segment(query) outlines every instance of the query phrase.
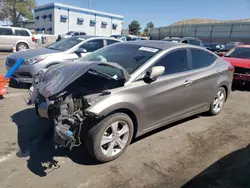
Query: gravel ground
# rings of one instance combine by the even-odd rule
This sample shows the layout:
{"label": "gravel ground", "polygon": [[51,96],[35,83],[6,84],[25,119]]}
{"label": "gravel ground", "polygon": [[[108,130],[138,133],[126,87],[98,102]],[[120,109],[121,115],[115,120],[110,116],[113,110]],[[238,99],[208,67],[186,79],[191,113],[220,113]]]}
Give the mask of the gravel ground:
{"label": "gravel ground", "polygon": [[[188,188],[204,188],[208,187],[219,188],[235,187],[244,188],[250,187],[250,147],[248,147],[250,140],[250,113],[249,109],[250,105],[250,95],[248,91],[234,91],[228,100],[221,114],[214,117],[210,117],[203,115],[195,116],[171,125],[166,126],[137,139],[130,145],[125,153],[118,159],[112,162],[104,164],[98,164],[81,148],[75,149],[71,152],[60,149],[53,149],[50,139],[42,141],[34,154],[26,158],[19,158],[15,155],[18,150],[18,144],[26,144],[41,134],[46,128],[48,124],[46,120],[41,120],[36,117],[33,107],[27,107],[23,101],[23,97],[26,93],[26,89],[16,89],[10,88],[10,92],[5,98],[0,100],[1,127],[0,136],[0,188],[26,188],[30,187],[35,188],[53,187],[54,188],[82,188],[87,187],[92,188],[96,188],[100,187],[105,188],[149,188],[153,187],[160,188],[173,188],[177,187]],[[0,53],[0,74],[4,73],[4,61],[5,55]]]}

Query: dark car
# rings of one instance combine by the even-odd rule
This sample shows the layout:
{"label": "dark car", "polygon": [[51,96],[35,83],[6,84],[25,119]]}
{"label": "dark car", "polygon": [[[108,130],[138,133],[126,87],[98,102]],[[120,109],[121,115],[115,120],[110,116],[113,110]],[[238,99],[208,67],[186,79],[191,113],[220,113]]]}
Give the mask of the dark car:
{"label": "dark car", "polygon": [[183,38],[177,37],[166,37],[162,40],[165,41],[173,42],[184,43],[189,44],[197,46],[204,47],[203,43],[200,39],[193,37],[181,37]]}
{"label": "dark car", "polygon": [[226,43],[223,47],[224,48],[220,48],[222,49],[216,51],[216,54],[220,56],[223,56],[232,49],[236,46],[239,45],[243,45],[243,43],[241,42],[228,42],[230,43]]}
{"label": "dark car", "polygon": [[30,90],[30,104],[34,103],[38,114],[45,118],[49,118],[53,123],[55,143],[70,148],[84,144],[91,155],[99,161],[106,162],[118,158],[126,149],[132,139],[165,125],[190,116],[204,112],[214,116],[220,113],[224,104],[230,93],[233,75],[233,69],[232,65],[215,54],[206,49],[197,46],[171,42],[147,40],[121,42],[103,48],[73,62],[64,63],[50,68],[46,72],[42,71],[34,78],[34,82]]}
{"label": "dark car", "polygon": [[204,43],[204,46],[209,50],[213,52],[217,51],[223,48],[225,46],[219,43]]}

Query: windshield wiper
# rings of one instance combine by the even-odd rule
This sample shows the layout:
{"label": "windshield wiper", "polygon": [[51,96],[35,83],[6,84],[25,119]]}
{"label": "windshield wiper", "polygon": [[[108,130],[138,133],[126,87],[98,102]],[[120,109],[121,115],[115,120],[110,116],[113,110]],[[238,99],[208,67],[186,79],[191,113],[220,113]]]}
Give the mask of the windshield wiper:
{"label": "windshield wiper", "polygon": [[102,75],[101,76],[106,78],[110,80],[113,79],[114,79],[114,78],[104,73],[98,71],[94,69],[92,69],[88,71],[91,72],[92,71],[98,74],[98,75]]}

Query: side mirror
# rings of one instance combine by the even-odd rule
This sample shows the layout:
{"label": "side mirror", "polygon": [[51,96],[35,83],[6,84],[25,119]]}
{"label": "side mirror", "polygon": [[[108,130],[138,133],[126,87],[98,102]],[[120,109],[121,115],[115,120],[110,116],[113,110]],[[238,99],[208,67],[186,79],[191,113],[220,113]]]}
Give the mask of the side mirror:
{"label": "side mirror", "polygon": [[79,53],[87,53],[87,50],[83,48],[79,48],[74,52]]}
{"label": "side mirror", "polygon": [[153,67],[148,71],[147,72],[143,79],[145,81],[143,82],[150,83],[156,80],[157,78],[157,77],[161,76],[164,72],[165,71],[165,67],[161,66],[155,66]]}

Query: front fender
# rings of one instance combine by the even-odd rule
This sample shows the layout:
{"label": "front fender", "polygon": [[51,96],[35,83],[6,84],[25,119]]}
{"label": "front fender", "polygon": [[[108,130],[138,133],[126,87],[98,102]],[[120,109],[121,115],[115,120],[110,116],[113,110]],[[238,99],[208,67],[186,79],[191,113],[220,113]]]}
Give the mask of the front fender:
{"label": "front fender", "polygon": [[135,105],[140,103],[138,97],[134,96],[127,95],[125,96],[111,96],[104,98],[106,99],[101,99],[101,100],[95,103],[85,110],[86,112],[87,113],[95,115],[93,116],[101,117],[105,116],[113,112],[114,111],[124,109],[131,111],[135,116],[137,120],[138,125],[142,123],[143,109],[140,108],[140,105]]}

